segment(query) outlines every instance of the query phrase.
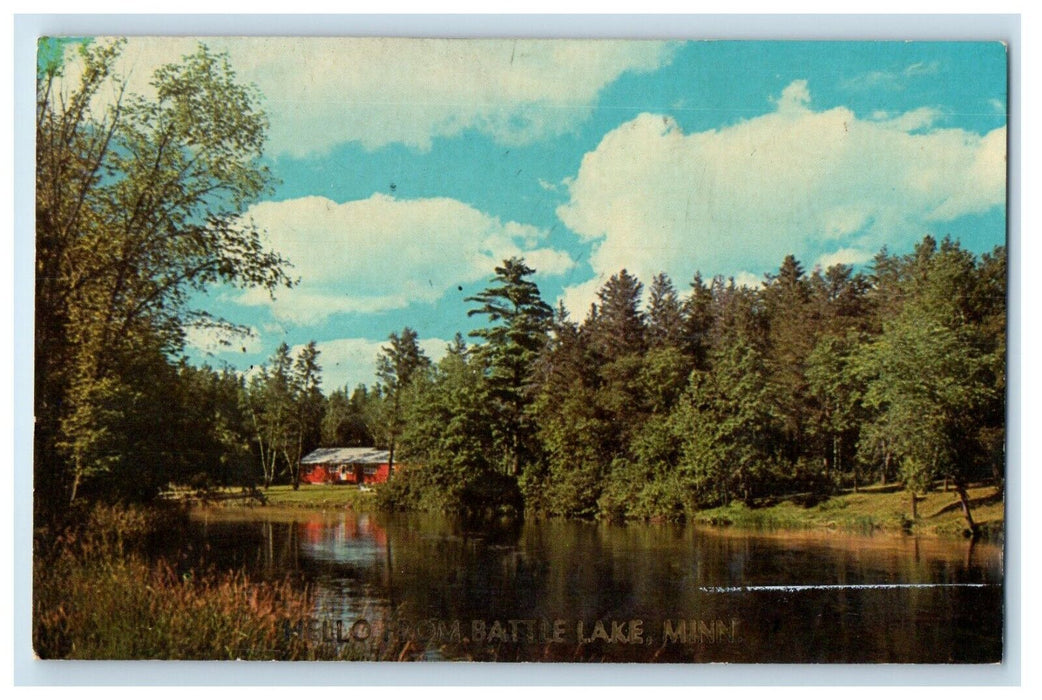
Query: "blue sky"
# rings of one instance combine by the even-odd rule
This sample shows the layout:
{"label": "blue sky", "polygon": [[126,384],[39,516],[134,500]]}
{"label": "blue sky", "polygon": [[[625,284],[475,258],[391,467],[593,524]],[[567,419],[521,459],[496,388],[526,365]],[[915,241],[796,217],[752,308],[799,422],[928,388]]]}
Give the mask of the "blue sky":
{"label": "blue sky", "polygon": [[[199,300],[202,306],[255,331],[224,348],[205,333],[190,333],[190,358],[244,369],[264,361],[278,343],[319,342],[326,390],[372,380],[374,357],[390,332],[415,327],[430,355],[440,356],[446,340],[481,323],[467,318],[464,298],[482,289],[499,260],[521,254],[539,271],[536,279],[550,304],[562,300],[580,319],[606,277],[625,267],[645,281],[665,270],[683,292],[696,270],[754,284],[791,252],[809,269],[838,262],[862,264],[884,245],[903,253],[925,234],[951,235],[978,253],[1005,242],[1006,52],[1000,43],[800,42],[444,41],[270,39],[206,39],[213,48],[228,51],[238,75],[260,87],[271,124],[267,161],[280,182],[271,196],[247,212],[291,260],[302,284],[271,301],[264,294],[219,288]],[[142,92],[151,67],[191,51],[190,39],[131,39],[124,62]]]}

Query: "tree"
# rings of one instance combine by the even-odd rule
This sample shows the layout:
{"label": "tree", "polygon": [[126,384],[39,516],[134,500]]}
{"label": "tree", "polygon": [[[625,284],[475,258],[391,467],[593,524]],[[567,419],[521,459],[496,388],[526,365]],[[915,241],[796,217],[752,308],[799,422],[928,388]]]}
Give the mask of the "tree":
{"label": "tree", "polygon": [[376,399],[364,384],[359,384],[349,396],[346,388],[334,390],[327,399],[321,430],[321,441],[324,446],[371,446],[374,440],[370,426],[374,412],[374,406]]}
{"label": "tree", "polygon": [[725,504],[737,497],[749,502],[769,485],[775,463],[781,425],[770,411],[769,386],[762,355],[749,341],[739,336],[729,347],[715,352],[711,372],[693,372],[689,390],[675,410],[676,431],[683,439],[679,468],[696,493],[701,505]]}
{"label": "tree", "polygon": [[807,359],[814,347],[819,330],[810,301],[810,288],[801,264],[791,255],[787,255],[776,275],[768,275],[762,293],[769,328],[765,357],[769,369],[770,393],[769,400],[783,425],[788,458],[794,462],[805,453],[806,447],[804,443],[807,426],[808,403],[806,373]]}
{"label": "tree", "polygon": [[116,428],[105,423],[112,414],[106,407],[134,380],[123,373],[146,346],[167,355],[180,349],[186,323],[222,323],[191,306],[192,294],[219,282],[273,289],[288,282],[283,258],[263,248],[259,231],[241,217],[247,205],[269,188],[270,174],[260,161],[267,126],[256,91],[239,84],[226,58],[201,46],[179,63],[158,68],[153,76],[154,100],[127,92],[125,81],[112,73],[122,42],[84,42],[74,50],[55,51],[40,67],[37,85],[36,138],[36,464],[37,506],[54,508],[62,501],[74,500],[82,483],[109,470],[95,447]]}
{"label": "tree", "polygon": [[486,370],[480,357],[467,345],[458,333],[446,355],[431,371],[417,374],[408,390],[408,399],[404,404],[405,418],[400,440],[401,455],[411,463],[422,465],[420,469],[409,472],[415,482],[415,498],[430,507],[440,510],[471,510],[497,506],[505,493],[490,492],[486,485],[494,481],[496,469],[493,424],[488,415],[488,386],[485,379]]}
{"label": "tree", "polygon": [[1004,361],[996,361],[994,336],[981,323],[978,293],[982,282],[973,256],[947,239],[938,250],[933,240],[927,238],[905,261],[907,291],[895,318],[883,322],[883,333],[864,348],[858,360],[868,380],[864,403],[874,412],[874,433],[883,433],[892,446],[914,506],[916,493],[924,490],[940,475],[954,482],[970,532],[977,533],[966,491],[967,482],[991,471],[994,454],[982,421],[1002,399],[996,391],[1003,384]]}
{"label": "tree", "polygon": [[486,360],[489,368],[487,379],[495,406],[497,425],[506,447],[504,462],[508,473],[514,476],[520,475],[523,458],[531,453],[530,440],[533,431],[525,411],[530,402],[529,387],[533,364],[546,342],[553,311],[542,299],[537,285],[529,279],[536,271],[527,266],[522,258],[513,257],[496,267],[491,286],[466,300],[480,305],[468,311],[468,316],[485,315],[489,325],[470,334],[485,341],[478,351]]}
{"label": "tree", "polygon": [[589,331],[570,320],[566,309],[559,303],[548,341],[536,363],[532,412],[542,456],[541,463],[523,472],[521,483],[527,504],[545,512],[567,515],[589,516],[595,513],[606,470],[602,441],[608,437],[605,431],[606,425],[596,406],[597,364],[589,344]]}
{"label": "tree", "polygon": [[703,370],[707,368],[708,356],[711,345],[711,339],[714,322],[714,304],[712,288],[703,281],[700,273],[697,271],[691,283],[691,292],[682,305],[684,349],[691,357],[695,368]]}
{"label": "tree", "polygon": [[[864,417],[860,403],[865,389],[851,365],[852,358],[859,348],[859,339],[854,333],[841,338],[827,333],[821,337],[807,359],[806,377],[811,408],[808,426],[809,434],[819,440],[824,457],[826,477],[830,478],[832,471],[843,472],[845,465],[844,456],[852,453],[858,441],[860,425]],[[854,490],[858,489],[858,466],[855,459],[850,464],[854,479]]]}
{"label": "tree", "polygon": [[291,383],[292,361],[289,347],[284,341],[278,347],[268,362],[251,378],[246,397],[248,410],[261,463],[264,488],[269,488],[276,478],[279,455],[284,454],[290,431],[289,422],[293,412]]}
{"label": "tree", "polygon": [[389,450],[389,478],[393,475],[396,443],[402,428],[402,399],[406,390],[419,372],[430,366],[430,361],[419,346],[417,332],[406,326],[400,334],[390,333],[388,346],[383,346],[377,360],[377,374],[385,404],[384,426]]}
{"label": "tree", "polygon": [[647,318],[647,339],[650,347],[659,347],[666,346],[680,349],[683,345],[685,331],[683,309],[671,279],[663,272],[654,277],[650,288]]}
{"label": "tree", "polygon": [[627,355],[640,354],[645,348],[645,318],[639,307],[644,284],[624,269],[617,274],[612,276],[597,293],[598,299],[596,314],[587,320],[586,325],[590,333],[592,349],[606,361],[610,362]]}
{"label": "tree", "polygon": [[293,366],[289,395],[291,407],[289,438],[283,444],[283,453],[290,471],[293,488],[299,490],[300,478],[300,461],[306,451],[319,443],[324,404],[324,398],[320,390],[320,378],[321,368],[318,364],[318,351],[316,342],[312,340],[299,352]]}

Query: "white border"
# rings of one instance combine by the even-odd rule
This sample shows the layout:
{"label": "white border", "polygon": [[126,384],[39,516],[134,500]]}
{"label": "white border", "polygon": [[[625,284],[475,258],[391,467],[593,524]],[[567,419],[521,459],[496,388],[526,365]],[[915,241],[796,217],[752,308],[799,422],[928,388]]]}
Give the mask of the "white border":
{"label": "white border", "polygon": [[[1021,672],[1021,418],[1021,271],[1021,39],[1019,15],[518,15],[453,16],[391,15],[26,15],[14,17],[14,253],[12,260],[14,356],[13,487],[7,491],[14,514],[14,684],[19,685],[432,685],[743,685],[747,686],[804,685],[1018,685]],[[1007,633],[1004,664],[989,666],[769,665],[629,665],[429,664],[219,662],[89,662],[33,660],[30,643],[31,531],[33,208],[33,84],[36,37],[43,34],[61,35],[138,34],[223,35],[518,36],[737,39],[838,39],[1003,40],[1010,48],[1009,184],[1010,334],[1007,509]]]}

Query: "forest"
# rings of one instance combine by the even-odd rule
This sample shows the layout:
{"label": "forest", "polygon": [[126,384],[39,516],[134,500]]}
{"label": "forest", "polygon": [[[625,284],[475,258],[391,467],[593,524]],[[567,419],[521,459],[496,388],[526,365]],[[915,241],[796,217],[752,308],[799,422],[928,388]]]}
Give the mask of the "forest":
{"label": "forest", "polygon": [[821,496],[878,482],[904,484],[912,499],[942,479],[960,494],[970,529],[974,528],[964,489],[973,481],[1003,482],[1006,370],[1006,249],[975,255],[953,240],[926,237],[904,255],[882,249],[863,270],[844,265],[808,270],[790,255],[755,288],[697,273],[680,289],[665,273],[643,282],[623,269],[606,281],[581,320],[545,302],[524,259],[510,258],[491,271],[487,288],[467,300],[480,329],[457,337],[437,363],[425,356],[413,328],[395,329],[379,354],[374,385],[322,390],[320,353],[314,341],[295,353],[284,343],[264,365],[248,373],[191,364],[184,356],[185,328],[231,326],[192,306],[194,295],[220,284],[276,290],[294,284],[288,261],[264,246],[260,231],[240,225],[243,210],[273,185],[262,155],[267,122],[254,91],[238,83],[226,59],[205,49],[155,73],[156,99],[120,93],[104,110],[95,105],[99,92],[110,80],[118,44],[81,47],[83,70],[74,85],[61,87],[64,64],[42,52],[37,94],[35,412],[34,472],[36,517],[63,512],[71,503],[154,500],[170,483],[202,488],[300,483],[299,458],[317,446],[375,445],[389,450],[399,469],[378,496],[383,507],[450,511],[500,509],[583,518],[685,518],[703,508],[740,501],[753,505],[781,495]]}

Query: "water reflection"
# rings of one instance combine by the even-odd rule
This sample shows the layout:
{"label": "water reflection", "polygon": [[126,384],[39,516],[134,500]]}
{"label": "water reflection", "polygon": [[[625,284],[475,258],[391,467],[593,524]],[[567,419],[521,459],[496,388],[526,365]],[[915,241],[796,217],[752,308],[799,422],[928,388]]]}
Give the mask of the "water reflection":
{"label": "water reflection", "polygon": [[[198,515],[197,547],[209,564],[220,567],[245,567],[257,576],[296,576],[316,593],[316,617],[351,622],[360,618],[384,627],[430,624],[429,646],[445,647],[432,625],[460,623],[455,652],[479,658],[647,660],[673,661],[990,662],[1001,660],[1002,612],[1002,553],[994,544],[894,536],[869,537],[817,532],[748,532],[667,525],[615,525],[544,520],[473,524],[450,518],[412,514],[291,514],[279,517],[211,511]],[[563,621],[566,644],[552,641],[554,621]],[[603,621],[606,638],[589,638],[597,621]],[[776,587],[813,585],[830,588],[785,590]],[[681,621],[691,633],[689,640],[677,634]],[[639,637],[625,624],[640,619]],[[716,635],[717,621],[730,631]],[[887,588],[858,588],[883,583]]]}

